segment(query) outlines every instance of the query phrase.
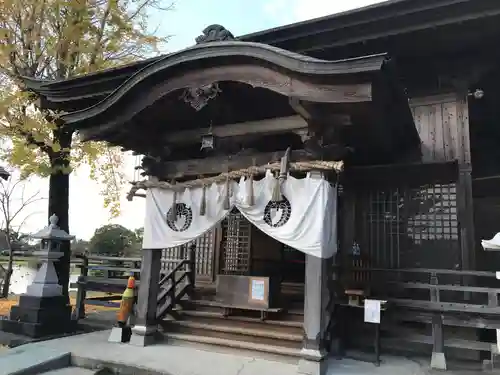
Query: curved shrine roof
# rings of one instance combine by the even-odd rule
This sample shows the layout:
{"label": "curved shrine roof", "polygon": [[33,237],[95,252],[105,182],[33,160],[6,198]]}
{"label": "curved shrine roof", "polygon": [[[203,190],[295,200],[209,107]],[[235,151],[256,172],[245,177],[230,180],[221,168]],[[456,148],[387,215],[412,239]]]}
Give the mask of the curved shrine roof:
{"label": "curved shrine roof", "polygon": [[[121,123],[127,121],[143,109],[173,91],[205,86],[215,82],[230,81],[268,89],[289,97],[296,97],[300,99],[321,102],[354,102],[371,100],[371,89],[364,84],[370,81],[367,77],[380,72],[388,60],[385,54],[333,61],[317,59],[264,44],[230,40],[228,41],[207,41],[186,49],[155,59],[127,78],[117,88],[113,87],[120,78],[106,72],[101,75],[99,80],[90,85],[79,80],[71,80],[49,83],[26,78],[26,87],[42,95],[42,106],[62,110],[61,120],[79,129],[99,123],[103,123],[120,114]],[[339,93],[335,92],[334,86],[344,88],[344,98],[339,98]]]}
{"label": "curved shrine roof", "polygon": [[352,115],[355,123],[368,125],[379,134],[394,133],[392,138],[399,139],[400,134],[405,133],[406,144],[418,144],[418,139],[406,96],[395,73],[393,64],[386,54],[382,54],[332,61],[313,58],[266,44],[234,40],[231,33],[219,25],[210,25],[198,39],[195,46],[143,63],[141,69],[126,73],[128,67],[121,68],[118,75],[108,71],[82,78],[49,83],[26,78],[27,87],[41,95],[42,106],[60,110],[60,120],[79,131],[83,139],[103,140],[132,149],[139,149],[138,143],[149,144],[153,138],[164,139],[167,133],[215,125],[222,125],[294,115],[294,108],[290,101],[302,101],[314,106],[319,111]]}

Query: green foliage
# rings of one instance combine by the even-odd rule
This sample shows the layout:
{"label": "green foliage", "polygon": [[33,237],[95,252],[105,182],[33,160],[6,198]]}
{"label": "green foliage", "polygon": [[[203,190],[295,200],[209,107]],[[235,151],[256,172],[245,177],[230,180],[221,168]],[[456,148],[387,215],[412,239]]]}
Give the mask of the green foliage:
{"label": "green foliage", "polygon": [[120,225],[115,224],[111,224],[98,228],[95,232],[89,243],[89,249],[91,253],[103,255],[116,256],[127,256],[138,255],[142,244],[142,237],[137,234],[142,232],[140,230],[132,231]]}
{"label": "green foliage", "polygon": [[74,238],[71,242],[71,252],[75,254],[84,254],[90,251],[90,245],[89,241]]}
{"label": "green foliage", "polygon": [[120,188],[123,181],[123,175],[120,171],[122,156],[119,150],[102,143],[81,143],[76,135],[58,120],[58,113],[37,110],[39,99],[31,93],[25,92],[22,77],[42,79],[66,79],[140,59],[157,53],[167,38],[156,37],[148,24],[148,13],[168,10],[170,6],[164,7],[165,0],[1,0],[0,6],[0,135],[2,156],[13,165],[19,167],[23,176],[36,175],[45,177],[55,173],[69,173],[83,163],[91,166],[92,178],[99,180],[103,185],[102,192],[106,206],[114,217],[119,213]]}

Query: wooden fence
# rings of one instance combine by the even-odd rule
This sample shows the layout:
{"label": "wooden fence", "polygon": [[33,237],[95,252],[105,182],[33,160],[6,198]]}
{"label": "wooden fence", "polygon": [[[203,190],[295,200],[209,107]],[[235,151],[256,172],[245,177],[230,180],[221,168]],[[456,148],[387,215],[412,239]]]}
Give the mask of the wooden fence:
{"label": "wooden fence", "polygon": [[[361,274],[370,286],[371,297],[388,301],[389,308],[382,326],[383,338],[383,345],[389,348],[408,349],[415,345],[420,352],[423,346],[431,349],[433,353],[451,353],[455,351],[460,358],[479,359],[490,359],[491,354],[496,351],[496,330],[500,328],[500,307],[498,297],[500,290],[500,280],[497,280],[495,272],[430,269],[410,269],[360,268],[353,267],[340,271],[351,275],[352,279]],[[476,353],[464,357],[463,351]]]}

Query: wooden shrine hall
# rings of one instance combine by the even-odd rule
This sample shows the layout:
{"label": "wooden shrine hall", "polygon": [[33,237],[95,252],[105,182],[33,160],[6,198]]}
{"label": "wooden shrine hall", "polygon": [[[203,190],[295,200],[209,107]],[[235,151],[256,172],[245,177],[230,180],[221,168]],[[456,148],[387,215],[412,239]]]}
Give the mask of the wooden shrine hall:
{"label": "wooden shrine hall", "polygon": [[[389,163],[402,158],[419,157],[419,139],[404,91],[398,80],[392,60],[384,54],[334,61],[320,60],[259,43],[236,41],[224,27],[215,25],[207,28],[192,47],[166,56],[146,66],[110,93],[106,72],[85,77],[88,83],[82,86],[71,80],[45,86],[36,82],[28,83],[44,96],[45,104],[67,111],[60,117],[67,125],[76,129],[84,140],[101,140],[144,155],[143,167],[148,180],[134,185],[131,197],[141,188],[174,189],[174,204],[160,212],[173,234],[182,232],[200,213],[186,205],[181,193],[194,187],[220,183],[223,188],[230,190],[227,181],[248,177],[258,183],[268,171],[275,174],[269,177],[279,185],[286,174],[300,181],[312,173],[336,186],[341,181],[343,166]],[[262,320],[277,321],[275,334],[267,338],[268,345],[285,346],[285,353],[295,353],[316,360],[324,358],[330,307],[328,292],[337,240],[329,241],[328,258],[302,253],[277,241],[256,228],[236,208],[229,212],[229,205],[221,216],[195,239],[196,278],[194,295],[205,301],[214,290],[213,307],[223,307],[226,315],[250,317],[257,311]],[[161,244],[152,249],[144,244],[139,295],[139,317],[134,332],[146,344],[155,333],[158,322],[168,316],[177,317],[176,305],[182,302],[182,281],[174,280],[171,284],[178,289],[166,298],[157,298],[162,291],[161,277],[179,266],[174,262],[190,249],[180,238],[178,246],[161,251]],[[274,194],[269,201],[280,211],[284,196],[275,199]],[[293,196],[287,196],[293,214],[303,203],[295,203]],[[183,225],[175,226],[176,216],[185,216]],[[303,213],[315,222],[318,212]],[[162,231],[145,225],[145,239],[150,231]],[[162,269],[162,254],[171,267]],[[212,200],[205,198],[204,206],[211,206]],[[282,218],[276,223],[269,221],[270,226],[278,227]],[[289,336],[283,345],[280,335]],[[300,330],[293,329],[303,325],[304,339]],[[336,218],[337,211],[326,213]]]}
{"label": "wooden shrine hall", "polygon": [[[492,87],[500,78],[499,59],[493,52],[497,34],[499,6],[486,1],[402,0],[236,38],[220,24],[207,27],[193,46],[174,53],[63,81],[48,82],[26,79],[26,87],[39,95],[42,108],[61,111],[60,120],[87,141],[102,141],[143,156],[141,167],[144,180],[133,182],[128,199],[146,199],[146,214],[137,317],[131,344],[150,345],[159,337],[181,342],[223,346],[297,359],[303,372],[315,374],[330,352],[345,354],[348,348],[373,351],[373,327],[363,324],[363,300],[385,301],[375,340],[376,351],[405,349],[432,357],[432,368],[446,369],[446,356],[477,361],[495,357],[493,330],[500,328],[497,283],[492,263],[478,272],[484,250],[477,250],[472,202],[483,203],[472,193],[480,188],[486,203],[485,177],[494,187],[493,169],[484,168],[488,147],[486,137],[469,129],[469,121],[484,124],[495,106],[481,103],[482,87]],[[482,179],[473,180],[471,161]]]}

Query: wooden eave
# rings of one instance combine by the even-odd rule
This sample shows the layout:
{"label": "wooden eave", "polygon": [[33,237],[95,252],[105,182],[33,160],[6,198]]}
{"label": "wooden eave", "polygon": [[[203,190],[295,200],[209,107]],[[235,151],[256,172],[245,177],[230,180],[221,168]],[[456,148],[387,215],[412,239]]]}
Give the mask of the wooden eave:
{"label": "wooden eave", "polygon": [[[500,2],[487,0],[391,0],[365,7],[293,24],[240,36],[238,40],[247,41],[257,41],[293,51],[315,55],[320,52],[327,50],[339,49],[346,46],[378,40],[386,40],[401,35],[407,35],[421,30],[432,29],[437,34],[442,33],[441,29],[449,25],[459,25],[463,28],[468,29],[467,22],[500,16]],[[461,48],[459,42],[453,48]],[[432,43],[427,43],[428,48],[432,48]]]}
{"label": "wooden eave", "polygon": [[[298,87],[306,82],[318,88],[317,100],[324,102],[335,102],[335,93],[333,89],[336,84],[352,91],[352,97],[345,100],[355,101],[371,101],[371,89],[366,87],[371,83],[369,77],[380,73],[387,58],[385,54],[335,61],[325,61],[301,55],[263,44],[235,41],[237,42],[216,42],[199,45],[180,51],[148,65],[132,76],[103,100],[96,104],[84,109],[64,114],[60,117],[64,122],[78,130],[82,130],[93,126],[112,123],[107,129],[120,126],[162,97],[174,91],[220,81],[232,81],[250,84],[255,87],[268,88],[290,97],[303,95],[300,99],[307,99]],[[267,75],[280,74],[287,80],[284,84],[274,86],[267,81],[268,77],[263,76],[259,77],[260,70],[265,71]],[[360,97],[356,97],[356,87],[362,87]]]}
{"label": "wooden eave", "polygon": [[[457,35],[457,29],[444,30],[453,25],[475,35],[469,44],[480,43],[482,39],[477,23],[482,24],[491,19],[497,19],[500,14],[500,2],[487,0],[392,0],[341,13],[240,36],[239,41],[264,43],[292,51],[314,55],[342,56],[371,54],[380,50],[375,44],[383,40],[382,51],[387,52],[389,44],[394,46],[390,51],[393,56],[399,56],[399,49],[409,44],[409,38],[416,38],[414,34],[420,30],[429,30],[430,34],[443,37],[443,33]],[[85,108],[102,100],[133,75],[146,66],[166,57],[160,56],[149,59],[61,81],[47,81],[24,78],[27,88],[41,95],[43,107],[63,111],[72,111]],[[427,43],[431,38],[427,34],[415,50],[415,54],[422,55],[430,48],[436,48],[435,43]],[[458,43],[446,42],[446,48],[458,50],[463,49],[463,38],[457,37]],[[398,39],[396,46],[391,40]]]}

